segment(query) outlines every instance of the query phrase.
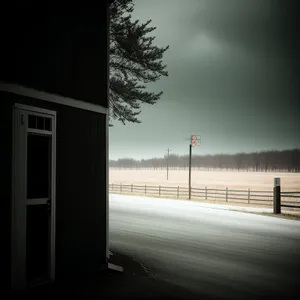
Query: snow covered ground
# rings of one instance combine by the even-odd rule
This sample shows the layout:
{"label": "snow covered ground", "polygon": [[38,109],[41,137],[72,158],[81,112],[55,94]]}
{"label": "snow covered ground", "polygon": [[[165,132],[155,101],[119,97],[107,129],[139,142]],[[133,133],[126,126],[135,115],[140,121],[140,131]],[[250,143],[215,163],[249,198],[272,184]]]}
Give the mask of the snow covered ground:
{"label": "snow covered ground", "polygon": [[[244,299],[264,295],[288,296],[300,283],[299,277],[300,263],[300,221],[295,221],[234,211],[237,206],[220,205],[163,199],[110,194],[110,243],[111,249],[128,254],[150,266],[155,275],[168,281],[205,294],[220,297],[224,299]],[[241,209],[256,212],[272,212],[267,208],[240,207]]]}

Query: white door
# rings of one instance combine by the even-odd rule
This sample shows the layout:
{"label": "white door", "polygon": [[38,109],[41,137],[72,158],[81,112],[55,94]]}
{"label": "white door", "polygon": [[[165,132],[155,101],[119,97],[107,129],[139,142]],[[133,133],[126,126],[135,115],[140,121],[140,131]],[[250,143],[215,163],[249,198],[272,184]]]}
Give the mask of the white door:
{"label": "white door", "polygon": [[43,283],[54,280],[55,272],[55,194],[56,148],[56,113],[48,110],[16,104],[14,108],[13,117],[13,168],[12,209],[11,280],[13,289],[22,289],[28,286]]}

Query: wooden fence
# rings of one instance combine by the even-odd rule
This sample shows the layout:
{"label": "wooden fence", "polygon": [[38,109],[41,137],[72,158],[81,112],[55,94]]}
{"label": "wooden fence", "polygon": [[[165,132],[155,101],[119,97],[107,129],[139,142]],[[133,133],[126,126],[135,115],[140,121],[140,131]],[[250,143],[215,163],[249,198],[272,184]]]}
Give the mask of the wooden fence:
{"label": "wooden fence", "polygon": [[[225,189],[211,189],[206,187],[204,188],[191,188],[191,199],[198,200],[220,200],[225,202],[238,203],[273,205],[273,190],[268,191],[244,190],[230,190],[226,187]],[[158,185],[160,186],[146,185],[120,184],[111,183],[109,186],[109,191],[113,193],[122,193],[126,194],[131,193],[142,195],[149,195],[161,197],[173,197],[178,199],[181,198],[188,199],[189,195],[189,191],[188,187],[172,186],[166,186]],[[281,192],[281,200],[282,206],[300,208],[295,205],[300,204],[300,192]]]}

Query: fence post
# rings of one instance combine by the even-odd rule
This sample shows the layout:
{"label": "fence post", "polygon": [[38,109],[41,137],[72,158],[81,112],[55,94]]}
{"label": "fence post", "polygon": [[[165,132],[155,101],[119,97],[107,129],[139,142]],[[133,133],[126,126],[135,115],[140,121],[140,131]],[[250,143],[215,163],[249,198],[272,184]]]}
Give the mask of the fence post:
{"label": "fence post", "polygon": [[146,193],[146,183],[145,185],[145,195]]}
{"label": "fence post", "polygon": [[228,187],[226,187],[226,202],[228,202]]}
{"label": "fence post", "polygon": [[207,187],[205,187],[205,200],[207,200]]}
{"label": "fence post", "polygon": [[250,202],[250,189],[248,189],[248,205]]}
{"label": "fence post", "polygon": [[159,196],[161,196],[161,185],[159,185]]}
{"label": "fence post", "polygon": [[120,185],[120,192],[122,192],[122,182]]}
{"label": "fence post", "polygon": [[133,184],[131,184],[131,192],[133,192]]}
{"label": "fence post", "polygon": [[276,214],[280,214],[281,212],[281,197],[280,178],[274,178],[273,198],[273,213]]}
{"label": "fence post", "polygon": [[177,188],[177,198],[179,198],[179,185]]}

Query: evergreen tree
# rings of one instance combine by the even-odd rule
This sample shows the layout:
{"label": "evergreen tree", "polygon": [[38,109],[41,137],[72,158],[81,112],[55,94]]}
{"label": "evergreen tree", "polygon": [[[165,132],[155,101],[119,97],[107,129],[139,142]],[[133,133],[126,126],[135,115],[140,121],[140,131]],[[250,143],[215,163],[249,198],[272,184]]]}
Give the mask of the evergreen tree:
{"label": "evergreen tree", "polygon": [[165,65],[163,65],[162,59],[164,52],[170,47],[160,48],[152,44],[155,38],[148,35],[157,28],[150,26],[151,20],[144,23],[138,21],[133,21],[131,14],[134,8],[134,4],[132,0],[115,0],[110,6],[110,79],[109,94],[110,118],[118,120],[124,123],[128,122],[141,123],[137,117],[140,113],[140,107],[142,103],[155,104],[160,98],[163,92],[155,93],[147,92],[145,84],[157,81],[162,76],[168,76]]}

